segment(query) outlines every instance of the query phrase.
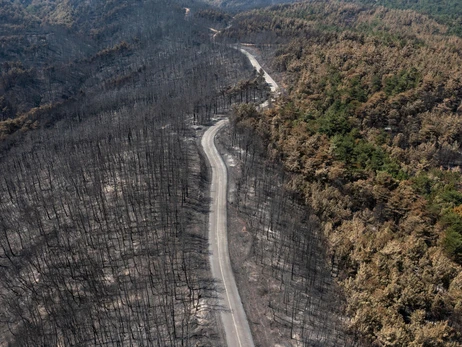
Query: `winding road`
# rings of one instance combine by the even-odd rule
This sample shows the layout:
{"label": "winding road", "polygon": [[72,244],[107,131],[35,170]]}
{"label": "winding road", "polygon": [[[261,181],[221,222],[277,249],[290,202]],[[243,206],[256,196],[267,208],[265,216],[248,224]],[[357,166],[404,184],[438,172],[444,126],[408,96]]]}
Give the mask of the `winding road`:
{"label": "winding road", "polygon": [[[211,271],[221,290],[219,294],[219,306],[223,308],[220,312],[222,324],[226,337],[227,347],[255,347],[246,314],[244,310],[236,284],[229,256],[227,232],[227,186],[228,178],[226,166],[215,145],[216,134],[227,124],[229,120],[221,120],[207,130],[202,137],[201,143],[212,169],[212,179],[210,191],[211,201],[211,209],[209,217],[209,244]],[[256,69],[262,68],[253,55],[241,48],[234,47],[245,54]],[[270,86],[272,92],[276,92],[278,87],[275,81],[265,72],[265,79]]]}
{"label": "winding road", "polygon": [[211,210],[209,218],[209,246],[212,275],[222,289],[219,305],[223,308],[220,313],[228,347],[253,347],[254,345],[252,336],[248,322],[240,297],[236,284],[230,261],[228,250],[227,227],[227,170],[224,162],[217,150],[214,142],[216,134],[227,124],[227,120],[221,120],[206,131],[202,138],[202,145],[212,168],[211,196],[212,200]]}

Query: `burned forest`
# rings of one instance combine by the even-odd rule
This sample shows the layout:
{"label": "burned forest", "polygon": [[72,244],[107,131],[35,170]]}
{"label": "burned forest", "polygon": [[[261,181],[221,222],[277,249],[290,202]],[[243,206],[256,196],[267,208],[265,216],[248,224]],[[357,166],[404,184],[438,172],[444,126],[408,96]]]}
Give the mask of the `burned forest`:
{"label": "burned forest", "polygon": [[461,10],[457,1],[275,0],[0,0],[0,347],[97,346],[265,347],[462,346],[462,59]]}
{"label": "burned forest", "polygon": [[[78,1],[72,11],[74,23],[55,23],[48,17],[41,23],[27,23],[37,31],[33,34],[15,29],[26,43],[41,35],[34,59],[27,60],[29,47],[22,46],[2,51],[2,101],[12,105],[8,110],[19,114],[15,117],[3,112],[0,197],[0,346],[216,346],[221,344],[210,300],[216,296],[214,283],[209,274],[207,230],[208,197],[207,193],[207,167],[197,145],[201,124],[207,123],[218,108],[228,108],[229,96],[221,91],[253,74],[244,58],[233,49],[209,44],[208,31],[185,18],[185,9],[176,2],[150,1],[137,3],[130,8],[97,2],[89,5],[102,8],[78,7]],[[78,22],[92,11],[94,16],[102,15],[98,11],[112,6],[112,23]],[[64,55],[52,49],[69,38],[74,49]],[[21,4],[11,3],[12,13],[2,6],[4,16],[20,16]],[[85,30],[92,31],[93,40],[76,41]],[[4,47],[13,45],[4,28]],[[42,97],[33,105],[28,102],[35,94]],[[9,61],[19,57],[23,63],[15,65]],[[64,11],[57,2],[54,11]],[[38,7],[35,21],[41,18]]]}

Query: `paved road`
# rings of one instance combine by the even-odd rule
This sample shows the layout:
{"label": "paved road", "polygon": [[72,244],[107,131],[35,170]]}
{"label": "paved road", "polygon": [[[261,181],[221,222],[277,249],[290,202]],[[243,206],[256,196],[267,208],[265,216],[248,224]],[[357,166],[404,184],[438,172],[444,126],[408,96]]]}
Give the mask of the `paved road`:
{"label": "paved road", "polygon": [[[235,48],[239,50],[244,54],[245,54],[254,68],[258,71],[263,68],[261,66],[253,55],[248,51],[241,46],[232,46]],[[264,72],[264,76],[265,80],[269,85],[272,93],[274,93],[278,91],[279,90],[279,86],[278,85],[270,75],[265,71]]]}
{"label": "paved road", "polygon": [[227,124],[228,120],[221,120],[206,131],[202,138],[202,145],[212,168],[211,199],[212,199],[211,210],[209,218],[209,246],[212,275],[223,290],[219,293],[220,299],[219,305],[225,309],[221,311],[221,318],[226,337],[227,347],[253,347],[254,345],[252,336],[247,319],[236,284],[230,261],[228,249],[227,228],[227,170],[224,162],[217,150],[214,141],[216,134],[221,128]]}
{"label": "paved road", "polygon": [[[204,134],[201,142],[212,169],[211,197],[212,203],[209,218],[209,246],[212,275],[222,289],[219,305],[224,308],[221,312],[221,318],[226,337],[227,347],[255,347],[247,319],[236,284],[229,257],[227,233],[227,169],[223,160],[216,148],[214,140],[217,133],[227,124],[228,120],[221,120],[207,130]],[[241,47],[233,46],[247,56],[252,65],[259,71],[261,66],[253,55]],[[264,71],[265,80],[270,86],[272,94],[280,89],[273,78]],[[267,102],[260,106],[265,107]]]}

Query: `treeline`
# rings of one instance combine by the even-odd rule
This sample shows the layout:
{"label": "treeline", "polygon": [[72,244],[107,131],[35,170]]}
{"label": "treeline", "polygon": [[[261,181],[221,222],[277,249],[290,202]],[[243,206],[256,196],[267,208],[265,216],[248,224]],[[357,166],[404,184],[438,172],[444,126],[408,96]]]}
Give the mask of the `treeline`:
{"label": "treeline", "polygon": [[330,2],[315,2],[281,6],[240,15],[225,35],[230,39],[260,43],[264,53],[273,42],[278,42],[271,55],[273,69],[283,74],[287,95],[279,100],[273,109],[262,113],[238,112],[239,124],[253,130],[265,141],[270,157],[282,161],[286,169],[294,174],[288,185],[293,191],[299,193],[322,222],[333,268],[339,268],[338,279],[346,295],[350,329],[361,336],[366,344],[407,346],[430,345],[435,346],[462,345],[461,279],[462,235],[460,207],[462,203],[460,138],[461,82],[460,38],[446,35],[448,28],[423,15],[413,12]]}
{"label": "treeline", "polygon": [[243,104],[236,108],[231,119],[231,126],[221,143],[232,156],[234,164],[229,168],[234,179],[231,187],[229,216],[232,221],[237,218],[238,238],[231,243],[239,242],[240,246],[234,246],[231,255],[234,266],[239,269],[236,274],[238,283],[247,282],[240,289],[254,336],[256,345],[267,346],[281,344],[294,340],[305,346],[359,346],[354,337],[347,332],[343,309],[345,302],[339,286],[333,281],[337,271],[329,266],[324,239],[317,215],[302,203],[300,194],[288,189],[286,185],[290,176],[279,161],[269,157],[265,139],[255,135],[254,130],[246,124],[259,116],[255,107],[249,104]]}

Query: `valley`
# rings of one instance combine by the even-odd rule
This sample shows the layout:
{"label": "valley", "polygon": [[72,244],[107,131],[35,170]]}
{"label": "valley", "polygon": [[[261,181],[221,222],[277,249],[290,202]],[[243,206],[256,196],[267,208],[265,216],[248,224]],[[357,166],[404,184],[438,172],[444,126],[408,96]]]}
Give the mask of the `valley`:
{"label": "valley", "polygon": [[457,1],[312,1],[166,0],[122,1],[0,0],[0,325],[0,346],[291,346],[462,346],[462,150],[462,89],[460,11]]}

